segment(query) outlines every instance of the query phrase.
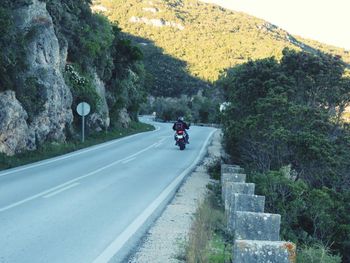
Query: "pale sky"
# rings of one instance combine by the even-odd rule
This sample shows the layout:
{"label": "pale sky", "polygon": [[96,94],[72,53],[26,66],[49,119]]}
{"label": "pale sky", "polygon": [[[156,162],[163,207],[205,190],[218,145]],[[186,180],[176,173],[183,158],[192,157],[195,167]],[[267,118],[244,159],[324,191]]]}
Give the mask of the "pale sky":
{"label": "pale sky", "polygon": [[350,51],[350,0],[201,0],[204,2],[209,2],[218,4],[226,8],[247,13],[263,19],[288,31],[289,33],[344,48]]}

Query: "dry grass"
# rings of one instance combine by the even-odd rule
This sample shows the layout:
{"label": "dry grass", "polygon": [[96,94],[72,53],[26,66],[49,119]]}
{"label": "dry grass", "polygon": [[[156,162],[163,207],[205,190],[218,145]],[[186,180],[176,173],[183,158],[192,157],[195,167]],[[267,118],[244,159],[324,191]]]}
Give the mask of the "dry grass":
{"label": "dry grass", "polygon": [[231,238],[227,236],[225,231],[226,227],[224,212],[218,201],[220,195],[216,190],[218,186],[214,186],[213,189],[199,206],[192,225],[187,246],[186,247],[186,262],[191,263],[227,263],[231,262],[232,240]]}

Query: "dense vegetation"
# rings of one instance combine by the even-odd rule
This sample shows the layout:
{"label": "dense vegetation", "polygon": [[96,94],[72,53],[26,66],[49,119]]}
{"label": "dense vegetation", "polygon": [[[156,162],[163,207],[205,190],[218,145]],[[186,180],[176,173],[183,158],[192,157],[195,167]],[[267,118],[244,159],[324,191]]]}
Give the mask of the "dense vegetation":
{"label": "dense vegetation", "polygon": [[13,13],[13,8],[21,5],[26,3],[23,1],[15,1],[5,0],[0,2],[0,32],[1,36],[0,41],[0,91],[8,89],[15,89],[16,83],[15,84],[17,70],[24,68],[24,64],[23,57],[25,52],[24,45],[24,36],[20,34],[15,30]]}
{"label": "dense vegetation", "polygon": [[334,253],[340,253],[344,262],[349,262],[350,238],[350,172],[350,130],[348,125],[342,122],[341,116],[345,107],[350,101],[350,78],[344,77],[344,65],[338,57],[321,54],[317,55],[285,49],[280,62],[273,57],[249,62],[227,70],[222,76],[219,82],[226,93],[229,104],[223,117],[225,139],[227,150],[233,158],[251,171],[251,180],[257,183],[257,192],[267,197],[267,211],[282,214],[282,238],[296,242],[299,246],[306,245],[314,246],[318,243],[329,246]]}
{"label": "dense vegetation", "polygon": [[293,36],[282,30],[262,20],[247,15],[243,13],[230,11],[210,4],[205,4],[195,0],[177,0],[155,1],[123,0],[121,1],[95,0],[94,5],[95,10],[103,12],[111,21],[116,21],[123,31],[138,37],[131,38],[140,46],[145,55],[145,67],[152,81],[151,95],[160,96],[180,96],[184,93],[193,95],[200,89],[207,89],[218,77],[222,70],[246,62],[250,59],[259,59],[274,56],[281,59],[283,48],[288,47],[298,50],[307,50],[315,53],[317,48],[342,56],[345,61],[350,62],[350,54],[345,50],[310,41],[306,45],[304,40]]}
{"label": "dense vegetation", "polygon": [[[67,66],[65,74],[67,83],[71,88],[74,99],[72,109],[82,100],[89,100],[95,112],[98,108],[100,99],[93,86],[92,81],[96,72],[101,80],[105,82],[107,90],[111,94],[108,105],[111,110],[111,124],[116,123],[118,112],[121,108],[127,108],[132,117],[136,119],[140,104],[144,99],[144,85],[145,73],[142,62],[142,54],[139,48],[132,46],[129,40],[125,39],[117,25],[111,24],[103,15],[93,14],[90,8],[91,0],[82,0],[78,1],[72,0],[40,0],[47,3],[47,8],[53,20],[54,27],[62,49],[67,47],[68,51]],[[0,40],[0,90],[12,89],[17,91],[18,97],[30,115],[36,113],[40,108],[34,107],[30,96],[41,91],[35,77],[31,76],[19,83],[19,76],[26,71],[26,43],[37,36],[40,32],[41,27],[49,25],[51,21],[39,21],[30,28],[22,31],[15,27],[16,9],[32,3],[32,0],[23,0],[9,1],[5,0],[0,3],[0,32],[2,36]]]}
{"label": "dense vegetation", "polygon": [[[112,94],[114,99],[108,101],[111,115],[112,125],[115,124],[118,117],[118,111],[122,108],[127,108],[132,117],[136,119],[140,103],[142,102],[144,93],[144,75],[143,64],[140,62],[142,58],[142,54],[140,50],[130,44],[130,42],[122,37],[120,30],[117,26],[110,23],[104,16],[92,13],[90,8],[91,0],[78,1],[68,0],[54,1],[56,0],[46,0],[48,10],[53,19],[56,33],[58,36],[61,46],[68,45],[68,61],[72,66],[68,65],[66,71],[68,75],[68,81],[71,85],[75,99],[73,105],[74,108],[80,100],[90,98],[98,98],[98,96],[90,96],[94,93],[91,81],[95,70],[102,81],[106,83],[107,90]],[[80,81],[72,79],[72,68],[79,73]],[[98,100],[89,102],[98,107]]]}
{"label": "dense vegetation", "polygon": [[209,99],[207,95],[198,94],[190,97],[183,95],[179,98],[170,98],[158,97],[144,105],[141,109],[141,112],[156,112],[156,116],[158,120],[165,121],[171,121],[176,120],[179,116],[183,116],[187,122],[204,123],[217,123],[219,116],[219,100],[215,98]]}

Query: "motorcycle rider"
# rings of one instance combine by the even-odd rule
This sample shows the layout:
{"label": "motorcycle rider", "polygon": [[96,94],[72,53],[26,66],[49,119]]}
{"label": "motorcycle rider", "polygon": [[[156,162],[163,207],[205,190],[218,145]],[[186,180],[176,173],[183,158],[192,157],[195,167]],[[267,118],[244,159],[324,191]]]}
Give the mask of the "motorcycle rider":
{"label": "motorcycle rider", "polygon": [[[185,135],[186,143],[189,144],[189,136],[186,130],[190,129],[189,128],[189,125],[185,122],[183,117],[182,116],[177,119],[177,120],[173,125],[172,129],[175,131],[179,131],[180,130],[184,131]],[[176,141],[176,136],[175,139]]]}

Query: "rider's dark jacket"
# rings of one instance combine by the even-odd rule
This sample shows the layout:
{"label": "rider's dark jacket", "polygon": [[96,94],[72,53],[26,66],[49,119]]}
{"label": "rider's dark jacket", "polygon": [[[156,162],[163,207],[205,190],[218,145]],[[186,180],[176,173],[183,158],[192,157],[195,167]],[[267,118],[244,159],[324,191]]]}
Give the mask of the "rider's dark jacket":
{"label": "rider's dark jacket", "polygon": [[184,121],[180,120],[176,121],[173,125],[173,129],[174,131],[179,130],[184,130],[184,131],[189,129],[189,126]]}

